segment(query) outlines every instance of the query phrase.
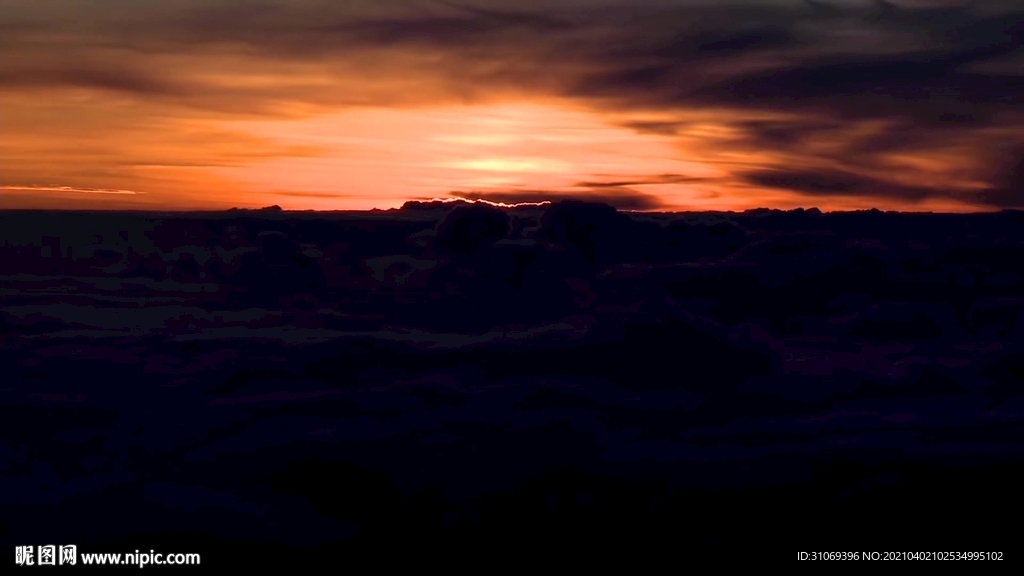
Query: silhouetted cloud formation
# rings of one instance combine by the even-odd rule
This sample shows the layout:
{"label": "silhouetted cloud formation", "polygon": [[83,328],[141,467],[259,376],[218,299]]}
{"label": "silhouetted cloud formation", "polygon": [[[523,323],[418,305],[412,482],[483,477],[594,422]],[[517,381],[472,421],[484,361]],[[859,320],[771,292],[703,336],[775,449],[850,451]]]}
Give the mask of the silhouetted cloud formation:
{"label": "silhouetted cloud formation", "polygon": [[508,234],[510,220],[506,212],[495,207],[484,204],[461,205],[454,207],[439,224],[437,230],[437,241],[439,245],[459,253],[468,255],[487,245],[502,239]]}
{"label": "silhouetted cloud formation", "polygon": [[[865,551],[882,540],[927,546],[939,539],[979,540],[977,549],[1011,550],[1020,537],[999,519],[1020,512],[1019,492],[1024,476],[1024,212],[933,214],[756,210],[744,212],[626,213],[604,204],[571,200],[504,209],[480,201],[411,202],[401,210],[350,212],[287,211],[279,207],[194,213],[0,211],[0,364],[6,369],[0,393],[0,546],[76,541],[84,552],[156,548],[200,552],[206,567],[251,562],[263,568],[374,561],[424,549],[413,558],[463,558],[469,544],[501,558],[555,543],[545,554],[579,556],[596,545],[670,555],[724,551],[726,559],[767,546],[758,563],[793,562],[791,544],[798,537],[823,550],[839,537]],[[839,174],[775,174],[818,195],[861,184]],[[1008,161],[1004,184],[1019,183],[1019,166]],[[794,514],[808,520],[782,532],[776,524]],[[876,523],[895,509],[908,513],[897,523]],[[970,523],[948,508],[976,511]]]}

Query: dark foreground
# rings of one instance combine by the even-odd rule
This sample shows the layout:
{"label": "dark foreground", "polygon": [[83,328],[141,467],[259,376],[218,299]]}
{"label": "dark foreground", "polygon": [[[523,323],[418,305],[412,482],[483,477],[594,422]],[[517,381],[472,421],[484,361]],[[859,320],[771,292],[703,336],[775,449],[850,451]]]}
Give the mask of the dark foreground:
{"label": "dark foreground", "polygon": [[0,546],[76,544],[81,552],[200,552],[204,567],[311,565],[351,573],[367,565],[417,564],[482,569],[555,556],[571,562],[668,560],[683,570],[707,561],[797,565],[798,551],[1001,551],[1006,565],[1019,558],[1024,456],[1024,213],[933,215],[756,211],[739,214],[625,215],[600,205],[564,203],[545,208],[502,210],[484,206],[413,206],[400,211],[353,214],[264,211],[188,214],[2,212],[0,224]]}

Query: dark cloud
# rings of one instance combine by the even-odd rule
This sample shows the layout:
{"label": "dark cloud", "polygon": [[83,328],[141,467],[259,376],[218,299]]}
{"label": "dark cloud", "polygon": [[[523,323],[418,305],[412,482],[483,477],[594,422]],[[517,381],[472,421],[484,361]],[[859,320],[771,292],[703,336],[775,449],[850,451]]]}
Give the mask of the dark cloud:
{"label": "dark cloud", "polygon": [[354,44],[377,46],[383,44],[395,45],[400,44],[443,46],[465,45],[467,42],[478,43],[487,41],[489,37],[508,31],[524,28],[529,29],[534,27],[515,20],[505,20],[473,15],[449,17],[436,17],[417,19],[393,19],[347,24],[331,27],[329,31],[336,33],[339,40],[350,42]]}
{"label": "dark cloud", "polygon": [[676,135],[681,128],[686,124],[681,122],[657,121],[636,121],[634,122],[627,122],[622,124],[624,127],[629,128],[641,133],[661,135]]}
{"label": "dark cloud", "polygon": [[[938,123],[985,117],[993,107],[1009,108],[1020,104],[1024,90],[1024,76],[988,74],[969,70],[972,65],[1023,55],[1024,9],[985,16],[967,7],[910,9],[885,3],[859,11],[835,9],[834,15],[846,17],[831,25],[818,21],[825,4],[813,3],[809,12],[780,8],[769,11],[741,5],[721,11],[735,15],[734,22],[713,30],[691,29],[665,36],[665,30],[647,29],[641,35],[621,37],[621,44],[603,50],[610,58],[605,69],[588,74],[570,88],[570,93],[580,96],[592,95],[666,106],[733,106],[749,109],[815,111],[847,118],[902,117]],[[869,38],[898,40],[882,54]],[[854,31],[866,39],[860,44],[849,40]],[[709,63],[709,53],[717,57]],[[733,60],[729,66],[719,61]]]}
{"label": "dark cloud", "polygon": [[978,200],[989,205],[1004,208],[1024,208],[1024,147],[1009,150],[1004,154],[1004,158],[997,161],[994,170],[995,174],[993,187],[985,190],[976,196]]}
{"label": "dark cloud", "polygon": [[536,12],[528,12],[482,8],[482,7],[439,0],[434,0],[435,3],[447,6],[484,20],[500,24],[504,26],[514,26],[543,31],[561,31],[570,29],[574,27],[573,23],[567,19]]}
{"label": "dark cloud", "polygon": [[437,226],[437,243],[441,246],[459,253],[469,255],[483,247],[505,238],[509,231],[510,217],[506,212],[492,206],[476,204],[470,206],[460,205],[452,209]]}
{"label": "dark cloud", "polygon": [[812,13],[815,17],[834,18],[841,17],[847,15],[847,12],[829,2],[824,2],[816,0],[803,0],[806,5],[811,9]]}
{"label": "dark cloud", "polygon": [[[965,70],[968,65],[1019,54],[1024,33],[1024,9],[982,12],[968,6],[908,8],[883,1],[851,6],[811,1],[800,5],[749,1],[712,6],[707,3],[683,2],[670,9],[653,3],[585,3],[571,8],[515,9],[511,2],[438,2],[366,13],[319,3],[200,5],[171,18],[143,20],[130,27],[110,19],[103,43],[133,50],[193,52],[215,45],[238,48],[270,58],[347,59],[362,57],[351,51],[411,47],[444,51],[425,72],[457,81],[480,80],[480,67],[490,70],[488,81],[535,85],[576,97],[617,97],[620,106],[657,104],[664,107],[727,106],[762,109],[806,110],[810,106],[821,112],[857,117],[915,116],[923,105],[927,118],[939,122],[976,117],[971,108],[1019,105],[1024,84],[1021,76],[998,76]],[[110,69],[107,81],[94,84],[118,88],[113,79],[123,71]],[[381,75],[406,71],[384,67],[376,71]],[[646,126],[650,129],[670,129],[671,122]],[[158,82],[129,84],[155,88]],[[893,45],[880,54],[879,46]],[[557,79],[546,79],[557,69]]]}
{"label": "dark cloud", "polygon": [[659,184],[672,184],[698,182],[708,181],[707,178],[689,176],[677,174],[661,174],[663,175],[643,176],[632,178],[629,180],[607,181],[592,181],[580,182],[574,185],[580,188],[602,189],[609,188],[620,189],[631,186]]}
{"label": "dark cloud", "polygon": [[791,31],[781,27],[761,27],[747,30],[711,30],[680,34],[662,45],[655,47],[651,52],[655,57],[674,59],[692,59],[697,57],[734,56],[753,51],[787,47],[797,45],[798,37]]}
{"label": "dark cloud", "polygon": [[739,53],[750,50],[783,47],[793,45],[797,38],[788,30],[780,28],[765,28],[724,34],[708,34],[699,38],[700,42],[697,47],[697,51],[727,54]]}
{"label": "dark cloud", "polygon": [[1003,178],[1004,183],[1008,188],[1016,190],[1020,193],[1024,193],[1024,150],[1018,150],[1017,156],[1008,167]]}
{"label": "dark cloud", "polygon": [[[200,8],[187,12],[170,25],[156,25],[155,31],[170,39],[186,39],[201,44],[241,44],[251,49],[286,57],[336,54],[340,51],[362,48],[394,48],[411,45],[444,48],[471,48],[494,43],[495,39],[507,40],[507,33],[517,33],[525,36],[563,32],[574,27],[570,21],[540,12],[491,9],[445,2],[433,2],[419,6],[420,10],[408,10],[396,5],[372,14],[362,14],[339,5],[318,5],[307,2],[289,4],[248,4]],[[133,42],[146,42],[145,38],[134,37]]]}
{"label": "dark cloud", "polygon": [[0,68],[0,88],[39,88],[72,87],[98,89],[117,92],[125,92],[143,95],[170,95],[179,92],[175,87],[159,79],[134,70],[122,69],[48,68],[31,68],[7,70]]}
{"label": "dark cloud", "polygon": [[995,207],[1008,209],[1015,208],[1019,209],[1024,207],[1024,189],[998,188],[989,188],[974,194],[972,199],[976,202]]}
{"label": "dark cloud", "polygon": [[802,194],[821,197],[828,196],[867,196],[891,198],[913,201],[920,201],[928,198],[948,196],[948,191],[922,187],[903,186],[853,173],[836,170],[801,170],[797,171],[775,170],[751,171],[742,175],[748,182],[761,186],[791,190]]}
{"label": "dark cloud", "polygon": [[985,59],[990,55],[1004,55],[1010,52],[1003,47],[952,54],[924,52],[894,58],[848,59],[831,62],[811,63],[738,77],[680,96],[694,103],[791,110],[812,107],[820,111],[851,118],[904,118],[924,120],[928,123],[938,123],[970,115],[971,110],[981,110],[987,113],[995,106],[1010,109],[1024,102],[1024,76],[1006,77],[959,71],[960,66]]}
{"label": "dark cloud", "polygon": [[778,148],[788,148],[801,144],[804,140],[822,133],[842,131],[846,125],[842,122],[820,118],[810,118],[794,120],[757,120],[745,121],[737,123],[738,127],[743,131],[745,138],[757,147]]}

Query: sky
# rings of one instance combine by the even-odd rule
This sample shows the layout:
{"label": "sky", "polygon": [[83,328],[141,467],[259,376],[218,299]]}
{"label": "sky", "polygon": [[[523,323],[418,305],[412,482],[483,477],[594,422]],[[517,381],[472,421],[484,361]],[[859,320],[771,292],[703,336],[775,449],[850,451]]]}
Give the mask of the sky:
{"label": "sky", "polygon": [[606,202],[623,209],[668,211],[814,207],[824,210],[980,211],[1024,206],[1024,1],[883,0],[391,0],[0,0],[0,208],[56,208],[198,210],[277,205],[290,210],[388,209],[410,200],[459,197],[509,203],[577,198]]}

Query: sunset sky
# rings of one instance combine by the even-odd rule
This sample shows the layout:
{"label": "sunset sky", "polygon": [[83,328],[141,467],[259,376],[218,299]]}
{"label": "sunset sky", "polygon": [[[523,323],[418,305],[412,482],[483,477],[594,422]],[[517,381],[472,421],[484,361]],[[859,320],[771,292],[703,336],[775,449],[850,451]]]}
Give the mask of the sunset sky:
{"label": "sunset sky", "polygon": [[742,210],[754,207],[958,211],[1024,207],[1024,4],[1018,1],[870,0],[377,0],[0,0],[0,208],[216,209],[278,205],[286,209],[342,210],[398,207],[407,200],[464,197],[506,202],[588,197],[637,210]]}

